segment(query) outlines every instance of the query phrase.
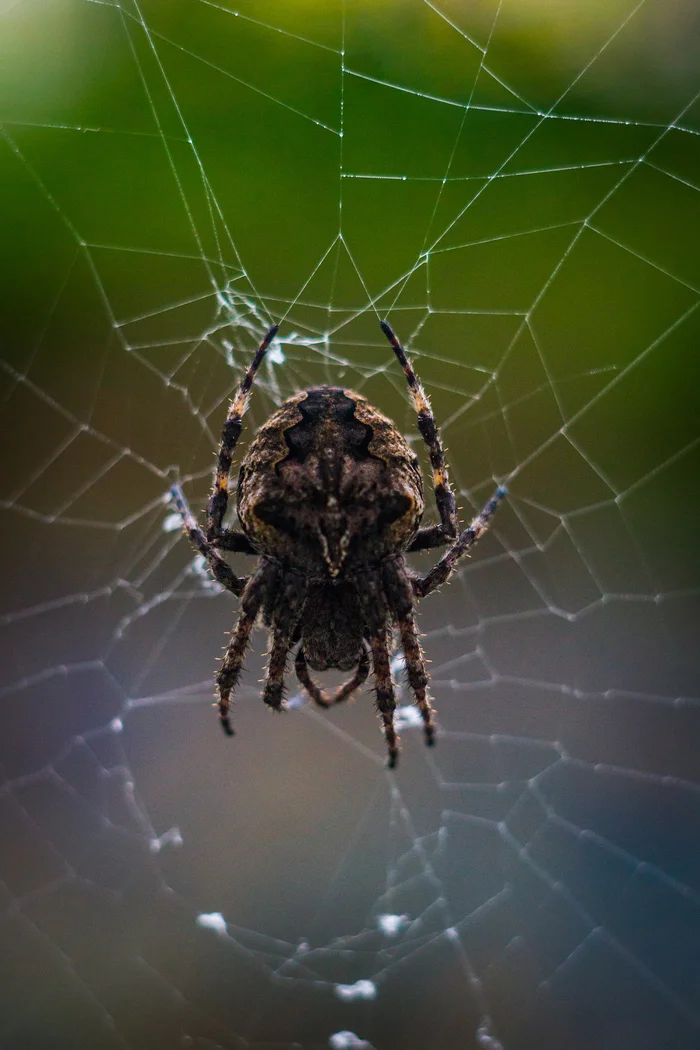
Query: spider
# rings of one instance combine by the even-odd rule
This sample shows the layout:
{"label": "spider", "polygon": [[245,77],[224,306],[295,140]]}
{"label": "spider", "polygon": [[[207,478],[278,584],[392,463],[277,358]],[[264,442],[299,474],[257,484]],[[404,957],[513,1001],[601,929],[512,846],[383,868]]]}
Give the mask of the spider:
{"label": "spider", "polygon": [[[216,676],[220,722],[226,735],[233,735],[230,717],[231,697],[241,675],[245,654],[258,614],[272,634],[262,700],[274,711],[284,710],[284,679],[289,651],[296,646],[295,669],[299,681],[314,702],[325,709],[348,698],[368,678],[371,660],[390,769],[396,766],[400,746],[394,726],[395,696],[390,667],[390,646],[393,630],[397,628],[406,661],[408,681],[422,718],[426,744],[435,744],[435,728],[426,672],[415,616],[415,602],[442,585],[485,530],[507,491],[499,486],[479,515],[458,535],[456,500],[449,481],[440,437],[428,399],[398,338],[385,320],[380,325],[403,369],[418,418],[418,428],[429,452],[439,524],[420,526],[424,508],[423,485],[418,459],[392,422],[355,391],[341,387],[319,386],[306,389],[287,399],[258,431],[241,463],[237,492],[237,513],[243,531],[222,525],[229,498],[229,475],[253,381],[279,325],[271,327],[258,348],[230,406],[223,430],[205,530],[195,519],[178,484],[170,492],[192,546],[203,555],[214,578],[240,599],[240,613]],[[423,578],[406,566],[404,554],[449,545],[449,549]],[[332,668],[354,673],[332,696],[319,687],[309,673]],[[227,551],[260,556],[256,572],[238,578],[220,553]]]}

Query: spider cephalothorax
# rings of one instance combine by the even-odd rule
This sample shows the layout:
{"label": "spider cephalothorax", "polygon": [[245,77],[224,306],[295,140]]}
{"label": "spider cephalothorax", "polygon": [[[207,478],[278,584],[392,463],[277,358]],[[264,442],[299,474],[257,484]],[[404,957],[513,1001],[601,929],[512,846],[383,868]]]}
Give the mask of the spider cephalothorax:
{"label": "spider cephalothorax", "polygon": [[[418,426],[429,450],[440,524],[421,528],[423,489],[418,460],[393,423],[353,390],[326,386],[308,388],[286,401],[258,431],[241,465],[236,505],[243,532],[223,527],[232,458],[254,376],[278,327],[272,327],[262,342],[231,405],[223,432],[205,532],[197,525],[178,485],[171,491],[193,545],[204,555],[215,578],[241,599],[241,612],[217,676],[220,718],[225,732],[230,735],[230,698],[240,676],[248,641],[258,614],[271,632],[271,648],[263,698],[272,709],[283,710],[285,672],[288,654],[298,644],[294,667],[301,683],[315,702],[325,707],[347,698],[369,675],[371,653],[376,689],[376,703],[382,719],[391,768],[396,764],[399,746],[392,719],[396,704],[390,668],[389,649],[392,629],[397,628],[405,656],[409,682],[422,716],[427,744],[434,743],[434,724],[414,610],[415,598],[428,594],[447,579],[460,556],[475,543],[506,493],[499,487],[482,512],[457,539],[456,502],[448,480],[439,434],[427,399],[404,352],[388,323],[381,324],[404,370],[418,415]],[[424,579],[415,576],[407,568],[403,554],[450,543],[454,544]],[[308,668],[354,670],[353,676],[330,697],[312,680]],[[221,549],[260,555],[259,569],[250,577],[238,578],[220,555]]]}

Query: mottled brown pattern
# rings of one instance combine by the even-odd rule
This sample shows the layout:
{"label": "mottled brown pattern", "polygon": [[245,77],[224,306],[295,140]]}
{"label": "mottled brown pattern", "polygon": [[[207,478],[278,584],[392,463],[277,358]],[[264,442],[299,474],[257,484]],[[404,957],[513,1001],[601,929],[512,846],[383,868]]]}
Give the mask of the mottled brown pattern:
{"label": "mottled brown pattern", "polygon": [[[408,682],[422,715],[426,744],[434,743],[435,731],[426,671],[416,623],[414,601],[446,581],[461,556],[478,540],[506,493],[500,487],[482,512],[423,580],[408,574],[404,553],[451,543],[457,533],[456,505],[430,404],[401,345],[387,323],[381,324],[405,373],[418,415],[418,427],[429,453],[440,523],[420,528],[424,505],[422,479],[416,455],[391,421],[354,390],[322,385],[301,391],[286,401],[257,432],[240,467],[237,490],[237,512],[242,531],[223,526],[229,495],[229,474],[250,390],[266,350],[278,328],[272,327],[261,343],[234,398],[223,428],[205,532],[196,522],[178,485],[171,491],[191,543],[206,558],[213,576],[226,588],[241,597],[241,612],[217,675],[220,720],[226,733],[231,735],[230,706],[255,621],[260,615],[272,638],[262,699],[274,710],[284,710],[284,680],[289,650],[298,645],[295,661],[297,677],[315,703],[327,708],[349,697],[369,675],[371,651],[376,695],[390,768],[396,764],[400,747],[394,726],[395,694],[390,661],[391,634],[396,627],[406,661]],[[252,578],[237,578],[219,553],[223,550],[259,555],[259,567]],[[330,697],[314,682],[309,669],[353,671],[348,681]]]}

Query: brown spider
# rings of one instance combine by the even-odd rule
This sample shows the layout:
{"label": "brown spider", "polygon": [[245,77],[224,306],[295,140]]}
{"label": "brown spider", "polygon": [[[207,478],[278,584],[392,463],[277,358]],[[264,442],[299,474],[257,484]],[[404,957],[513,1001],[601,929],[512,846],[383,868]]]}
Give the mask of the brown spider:
{"label": "brown spider", "polygon": [[[439,433],[427,398],[402,347],[388,323],[380,323],[403,369],[418,416],[418,427],[429,452],[440,524],[420,527],[424,506],[422,479],[417,458],[391,421],[351,389],[325,386],[311,387],[286,400],[259,430],[242,462],[238,479],[237,512],[243,532],[222,526],[228,502],[229,473],[254,377],[279,326],[272,326],[259,346],[231,404],[223,430],[205,530],[197,524],[178,484],[170,491],[192,545],[203,555],[216,581],[241,598],[241,612],[217,674],[219,718],[226,735],[234,735],[230,720],[231,695],[239,680],[251,632],[259,613],[272,634],[263,699],[274,711],[284,710],[284,681],[288,652],[300,642],[294,664],[299,681],[316,703],[326,708],[347,698],[368,678],[371,652],[376,688],[376,705],[382,719],[390,769],[397,765],[398,741],[393,722],[396,703],[391,675],[389,649],[392,627],[398,627],[410,684],[423,720],[426,744],[435,743],[435,728],[414,609],[415,602],[445,582],[459,560],[482,535],[507,491],[500,486],[474,521],[457,537],[456,501],[449,482]],[[422,579],[407,568],[403,554],[448,544],[453,545]],[[310,677],[309,668],[320,671],[335,668],[355,673],[330,697]],[[253,575],[237,578],[219,551],[241,552],[261,557]]]}

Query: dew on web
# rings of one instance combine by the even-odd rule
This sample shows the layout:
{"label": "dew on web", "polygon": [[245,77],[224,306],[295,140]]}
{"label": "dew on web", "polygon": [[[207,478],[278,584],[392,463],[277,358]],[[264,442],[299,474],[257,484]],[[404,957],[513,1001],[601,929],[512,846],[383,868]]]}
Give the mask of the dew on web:
{"label": "dew on web", "polygon": [[[2,128],[8,334],[0,366],[5,452],[1,500],[6,528],[0,762],[0,901],[6,974],[0,990],[0,1043],[116,1047],[558,1050],[695,1049],[700,1038],[696,955],[700,918],[696,543],[689,495],[698,470],[698,107],[693,25],[653,1],[576,6],[569,22],[548,5],[424,3],[311,5],[119,4],[92,0],[70,11],[7,3],[0,11],[3,81]],[[222,740],[213,711],[212,673],[237,607],[187,545],[168,495],[177,480],[201,513],[225,410],[255,346],[272,321],[281,323],[253,389],[243,442],[292,391],[321,382],[352,386],[392,416],[427,467],[404,382],[377,324],[389,316],[432,399],[465,524],[501,481],[510,492],[491,531],[446,587],[418,610],[439,729],[438,747],[425,750],[400,651],[392,659],[403,751],[398,773],[388,774],[370,690],[328,714],[315,709],[290,682],[286,717],[269,718],[258,696],[265,644],[258,632],[234,709],[236,740]]]}

